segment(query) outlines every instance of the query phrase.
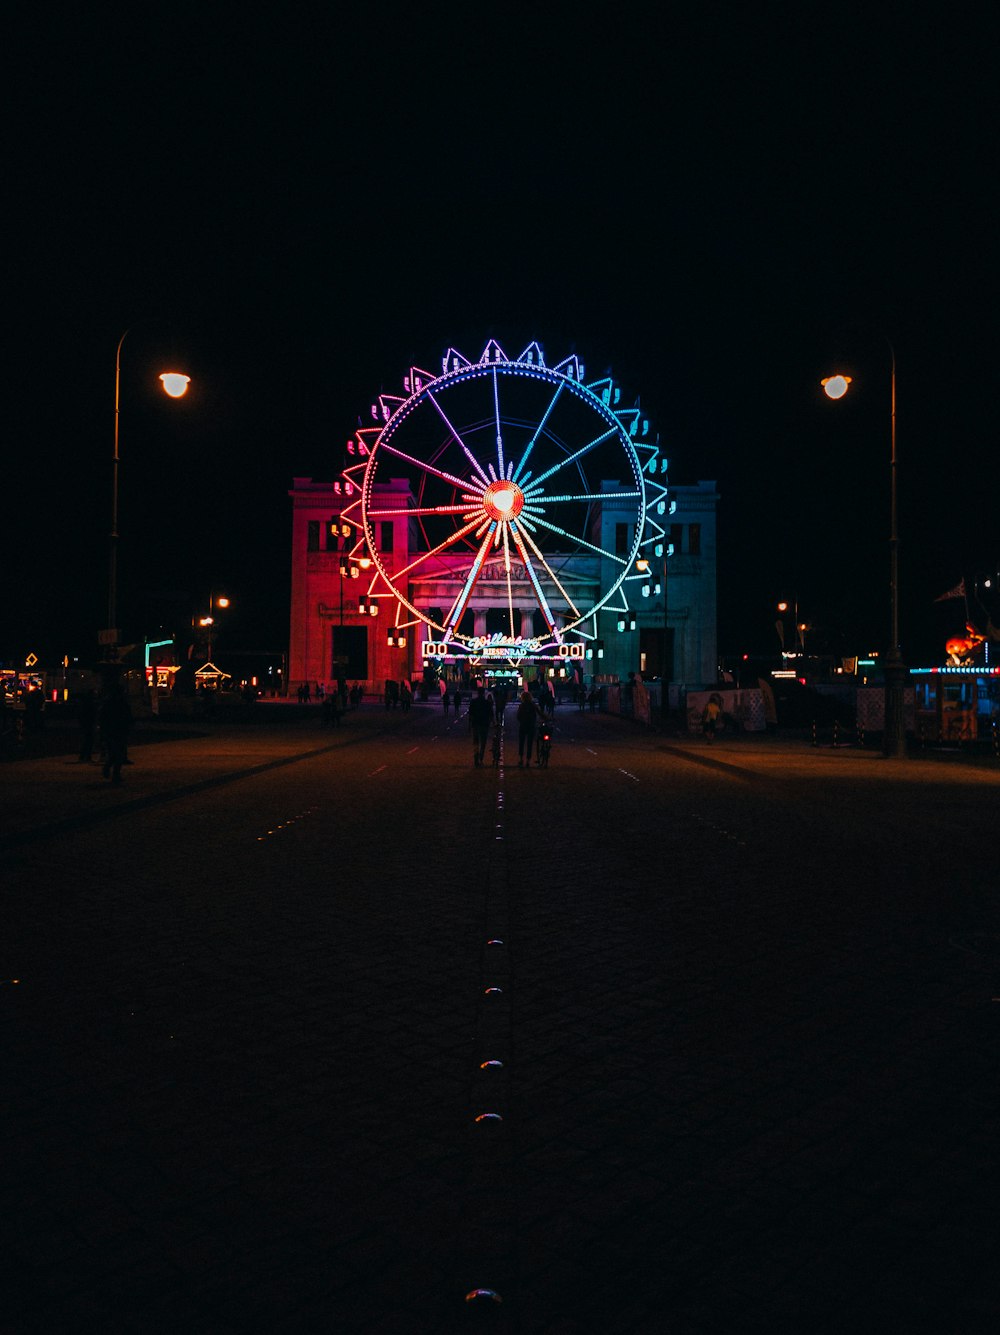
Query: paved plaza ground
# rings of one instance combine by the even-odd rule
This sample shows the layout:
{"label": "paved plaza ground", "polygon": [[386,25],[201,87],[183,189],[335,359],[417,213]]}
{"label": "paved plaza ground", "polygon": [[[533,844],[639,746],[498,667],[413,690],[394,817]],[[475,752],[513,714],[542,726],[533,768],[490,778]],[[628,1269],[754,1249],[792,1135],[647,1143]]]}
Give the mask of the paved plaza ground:
{"label": "paved plaza ground", "polygon": [[419,1335],[490,1329],[528,1335],[640,1332],[994,1332],[1000,1325],[996,1264],[1000,928],[995,857],[1000,764],[941,753],[888,762],[874,752],[772,736],[723,737],[712,745],[566,706],[557,711],[551,768],[518,768],[516,730],[508,726],[500,767],[473,768],[466,722],[419,704],[408,715],[368,705],[327,730],[316,712],[269,706],[251,721],[148,725],[136,732],[121,789],[64,751],[0,764],[0,1050],[3,1055],[0,1332],[318,1331]]}

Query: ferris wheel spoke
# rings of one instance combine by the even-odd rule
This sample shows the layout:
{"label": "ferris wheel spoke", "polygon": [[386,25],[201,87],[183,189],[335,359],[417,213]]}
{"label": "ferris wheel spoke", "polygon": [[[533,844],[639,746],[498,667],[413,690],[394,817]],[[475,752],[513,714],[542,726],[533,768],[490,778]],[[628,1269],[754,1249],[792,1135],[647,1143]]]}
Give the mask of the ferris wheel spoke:
{"label": "ferris wheel spoke", "polygon": [[514,618],[512,578],[509,543],[509,524],[504,523],[502,528],[504,551],[504,561],[506,580],[509,614],[510,618],[509,623],[511,636],[514,634]]}
{"label": "ferris wheel spoke", "polygon": [[476,584],[486,556],[493,541],[495,526],[491,523],[470,570],[463,587],[448,614],[445,639],[450,639],[461,619]]}
{"label": "ferris wheel spoke", "polygon": [[540,420],[530,441],[524,451],[513,475],[513,480],[518,481],[521,476],[529,456],[546,424],[562,392],[565,382],[560,382],[545,412]]}
{"label": "ferris wheel spoke", "polygon": [[566,458],[554,465],[544,473],[532,480],[532,489],[536,487],[563,468],[571,464],[597,446],[617,434],[617,428],[612,427]]}
{"label": "ferris wheel spoke", "polygon": [[478,497],[472,497],[462,504],[408,508],[404,510],[398,509],[369,509],[366,514],[371,518],[399,518],[401,514],[407,517],[423,515],[470,514],[472,510],[478,503]]}
{"label": "ferris wheel spoke", "polygon": [[546,560],[543,553],[526,529],[522,529],[522,536],[535,553],[539,562],[564,598],[575,616],[579,618],[580,614],[579,610],[553,570]]}
{"label": "ferris wheel spoke", "polygon": [[428,398],[449,430],[453,438],[462,450],[471,464],[482,480],[484,485],[488,485],[490,480],[483,468],[472,452],[467,446],[441,407],[436,397],[428,392]]}
{"label": "ferris wheel spoke", "polygon": [[596,493],[592,493],[557,495],[544,495],[536,496],[529,488],[525,493],[527,502],[534,506],[552,504],[559,502],[598,502],[610,499],[618,500],[637,499],[642,495],[638,490],[625,491],[608,491]]}
{"label": "ferris wheel spoke", "polygon": [[583,546],[624,566],[628,566],[628,560],[619,554],[591,543],[581,537],[577,536],[533,513],[530,521],[534,524],[540,526],[568,539],[573,543]]}
{"label": "ferris wheel spoke", "polygon": [[469,479],[462,479],[451,473],[436,468],[428,462],[409,455],[388,443],[379,446],[380,450],[393,455],[411,464],[422,472],[428,473],[454,485],[464,491],[468,491],[470,487]]}
{"label": "ferris wheel spoke", "polygon": [[406,566],[394,573],[393,580],[398,581],[400,577],[408,573],[424,562],[440,553],[465,537],[480,525],[482,517],[478,514],[473,520],[457,530],[446,539],[435,547],[421,554]]}
{"label": "ferris wheel spoke", "polygon": [[511,524],[511,530],[514,541],[535,592],[536,600],[550,630],[555,633],[554,617],[546,599],[523,541],[519,525]]}
{"label": "ferris wheel spoke", "polygon": [[498,475],[503,478],[505,470],[503,446],[500,418],[497,371],[494,367],[493,374],[493,383],[497,449],[498,459]]}

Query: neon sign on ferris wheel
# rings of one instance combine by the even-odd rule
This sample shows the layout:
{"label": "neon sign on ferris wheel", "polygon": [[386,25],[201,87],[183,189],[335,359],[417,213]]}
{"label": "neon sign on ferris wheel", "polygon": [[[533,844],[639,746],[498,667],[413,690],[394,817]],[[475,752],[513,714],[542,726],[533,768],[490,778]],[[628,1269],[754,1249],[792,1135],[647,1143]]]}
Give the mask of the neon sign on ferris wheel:
{"label": "neon sign on ferris wheel", "polygon": [[[356,495],[341,515],[358,526],[352,557],[371,557],[370,599],[392,598],[396,628],[425,627],[425,644],[451,655],[517,659],[528,655],[582,659],[587,643],[598,639],[598,612],[628,613],[637,590],[649,577],[635,566],[638,558],[664,554],[668,466],[639,404],[621,407],[621,390],[609,375],[589,382],[576,354],[549,368],[537,341],[512,358],[492,339],[475,363],[451,347],[444,355],[440,374],[412,367],[403,380],[403,395],[381,394],[372,405],[373,426],[359,427],[347,445],[356,461],[344,469],[344,495]],[[459,629],[480,581],[507,604],[510,634],[482,637]],[[379,547],[377,525],[404,513],[416,537],[405,564],[396,567]],[[447,609],[422,609],[414,603],[413,582],[445,579],[458,590]],[[515,585],[520,611],[526,591],[545,630],[528,637],[515,636]],[[407,479],[412,502],[404,512],[383,500],[389,483]],[[628,541],[610,540],[602,530],[602,515],[611,510],[618,534],[625,523]],[[590,575],[584,582],[572,573],[585,565]]]}

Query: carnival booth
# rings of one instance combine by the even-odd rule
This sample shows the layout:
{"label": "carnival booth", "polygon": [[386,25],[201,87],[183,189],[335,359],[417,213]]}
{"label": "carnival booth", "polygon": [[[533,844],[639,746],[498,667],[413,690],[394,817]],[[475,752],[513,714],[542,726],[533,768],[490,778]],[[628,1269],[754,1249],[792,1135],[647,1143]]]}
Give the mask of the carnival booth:
{"label": "carnival booth", "polygon": [[916,721],[918,737],[930,742],[972,742],[990,739],[1000,717],[1000,667],[980,665],[948,665],[935,667],[910,669],[916,696]]}

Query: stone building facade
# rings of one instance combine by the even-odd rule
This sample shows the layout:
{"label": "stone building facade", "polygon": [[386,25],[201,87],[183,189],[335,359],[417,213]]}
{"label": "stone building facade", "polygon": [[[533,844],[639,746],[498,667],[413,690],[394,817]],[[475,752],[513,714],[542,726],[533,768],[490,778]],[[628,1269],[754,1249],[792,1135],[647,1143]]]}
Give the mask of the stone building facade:
{"label": "stone building facade", "polygon": [[[292,502],[291,609],[288,686],[293,693],[303,682],[327,684],[342,677],[381,694],[386,680],[421,680],[424,666],[423,642],[437,636],[421,623],[395,632],[396,604],[389,596],[378,599],[378,615],[358,609],[373,574],[356,560],[353,578],[348,556],[357,547],[357,533],[342,534],[342,512],[357,496],[346,492],[348,484],[295,477],[289,496]],[[574,665],[587,677],[626,680],[631,671],[650,679],[661,677],[665,661],[668,681],[693,689],[717,681],[716,600],[716,518],[718,498],[713,481],[669,488],[674,508],[667,525],[672,554],[667,558],[651,556],[647,578],[630,585],[635,627],[608,608],[600,610],[598,632],[604,655]],[[459,630],[470,635],[503,634],[528,637],[543,630],[531,584],[514,563],[514,624],[511,628],[504,575],[499,563],[486,560]],[[415,504],[408,482],[396,479],[378,488],[378,508],[392,517],[381,518],[374,535],[381,560],[390,573],[406,569],[420,549],[418,527],[407,515]],[[468,570],[468,560],[457,554],[436,557],[432,569],[421,569],[409,585],[409,599],[419,610],[449,609]],[[574,555],[559,563],[566,589],[591,598],[612,582],[610,563],[605,555]],[[604,501],[598,519],[601,534],[597,545],[609,552],[629,549],[629,514]],[[522,669],[528,677],[540,668],[525,660]]]}

